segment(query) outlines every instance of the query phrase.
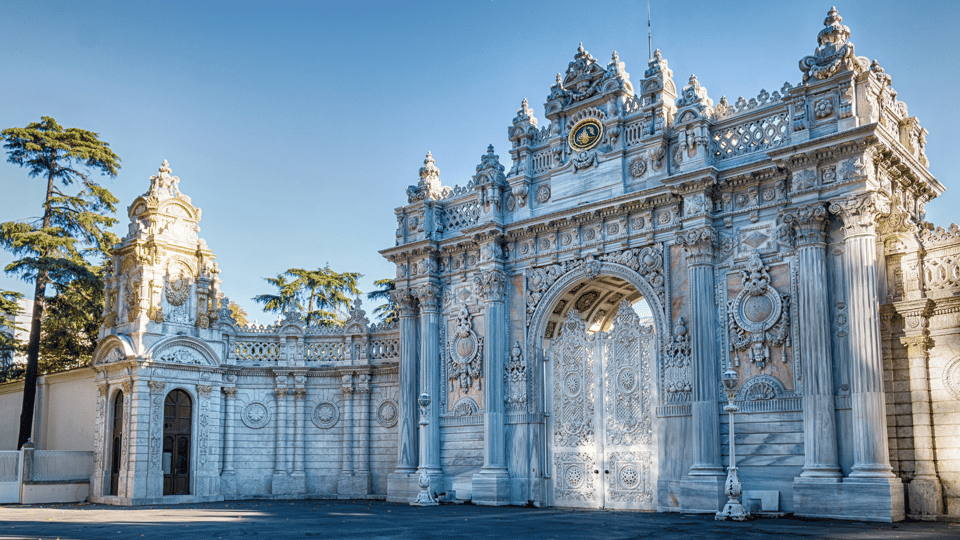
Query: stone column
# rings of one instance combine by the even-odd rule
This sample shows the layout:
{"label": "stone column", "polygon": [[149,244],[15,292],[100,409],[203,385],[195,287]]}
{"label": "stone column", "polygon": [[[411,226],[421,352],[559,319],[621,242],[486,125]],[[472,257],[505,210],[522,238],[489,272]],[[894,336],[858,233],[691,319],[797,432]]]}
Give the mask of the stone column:
{"label": "stone column", "polygon": [[[427,418],[429,423],[420,431],[420,444],[426,470],[431,476],[443,474],[440,463],[439,397],[440,389],[440,288],[436,283],[430,282],[418,287],[415,292],[420,304],[420,391],[429,394],[433,403],[428,409]],[[437,486],[436,479],[431,477],[431,486]]]}
{"label": "stone column", "polygon": [[850,475],[854,479],[874,479],[886,481],[892,478],[887,437],[886,406],[883,382],[883,366],[880,338],[875,221],[878,202],[875,193],[867,193],[831,201],[830,212],[839,215],[843,222],[844,242],[843,265],[845,274],[852,276],[847,291],[851,349],[851,397],[854,434],[853,439],[854,462]]}
{"label": "stone column", "polygon": [[800,334],[800,353],[804,359],[803,396],[804,441],[805,463],[798,481],[837,482],[843,477],[839,466],[835,413],[833,369],[827,281],[825,225],[828,217],[824,202],[817,202],[786,211],[783,215],[784,221],[794,227],[797,233],[798,286],[799,294],[797,323]]}
{"label": "stone column", "polygon": [[357,412],[356,430],[357,436],[357,475],[370,477],[370,403],[371,387],[370,382],[371,376],[367,373],[359,373],[359,383],[356,388]]}
{"label": "stone column", "polygon": [[235,436],[235,422],[237,421],[235,412],[237,387],[222,387],[221,390],[224,396],[224,425],[223,458],[221,476],[221,492],[225,494],[233,494],[237,493],[236,486],[236,476],[234,466]]}
{"label": "stone column", "polygon": [[130,443],[133,434],[131,430],[132,426],[131,420],[133,403],[133,393],[134,383],[130,380],[125,380],[120,383],[123,395],[122,446],[120,473],[121,475],[118,482],[118,497],[133,498],[130,470],[131,468],[130,459],[130,453],[131,447]]}
{"label": "stone column", "polygon": [[415,474],[418,454],[417,441],[417,427],[418,415],[417,410],[418,382],[418,339],[417,316],[414,299],[409,289],[398,289],[392,294],[399,313],[400,339],[398,425],[398,460],[395,472],[399,474]]}
{"label": "stone column", "polygon": [[304,421],[304,401],[306,394],[306,388],[295,388],[293,392],[295,408],[294,433],[294,458],[292,475],[297,476],[304,476],[304,439],[303,435]]}
{"label": "stone column", "polygon": [[277,408],[275,422],[276,431],[275,454],[275,465],[274,476],[285,475],[287,471],[285,466],[286,436],[286,398],[289,390],[285,387],[278,387],[275,390]]}
{"label": "stone column", "polygon": [[911,518],[925,520],[935,520],[943,511],[942,485],[937,472],[931,413],[931,404],[928,363],[928,352],[932,343],[927,334],[927,314],[933,303],[927,299],[917,302],[911,302],[910,308],[897,307],[905,321],[905,337],[901,338],[901,343],[906,347],[909,367],[914,459],[914,476],[908,486],[909,514]]}
{"label": "stone column", "polygon": [[506,274],[497,268],[479,272],[474,278],[474,287],[484,302],[483,396],[484,400],[484,463],[480,471],[473,479],[473,501],[478,504],[495,505],[510,504],[509,472],[506,465],[505,446],[505,421],[503,384],[504,358],[507,353],[507,325],[505,311]]}
{"label": "stone column", "polygon": [[677,241],[687,252],[690,317],[690,328],[693,389],[691,406],[693,435],[692,448],[693,464],[681,488],[681,507],[684,511],[697,512],[716,512],[723,503],[723,485],[726,475],[721,463],[720,450],[718,394],[719,381],[718,364],[720,357],[717,347],[717,308],[715,304],[715,285],[713,261],[713,250],[717,240],[716,230],[709,226],[701,227],[678,233]]}
{"label": "stone column", "polygon": [[[341,378],[342,382],[341,387],[342,399],[343,417],[341,421],[343,426],[342,439],[342,455],[341,478],[353,475],[353,439],[352,434],[354,427],[352,408],[354,391],[351,373],[344,373]],[[342,491],[338,486],[338,492]]]}

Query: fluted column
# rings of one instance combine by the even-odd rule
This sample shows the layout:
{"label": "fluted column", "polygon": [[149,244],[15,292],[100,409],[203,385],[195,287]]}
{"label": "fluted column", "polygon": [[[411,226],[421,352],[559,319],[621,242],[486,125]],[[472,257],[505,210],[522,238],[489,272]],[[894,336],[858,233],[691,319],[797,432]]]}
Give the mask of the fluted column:
{"label": "fluted column", "polygon": [[275,451],[275,466],[274,475],[286,475],[286,398],[288,394],[288,387],[279,387],[275,390],[277,409],[275,421],[276,432]]}
{"label": "fluted column", "polygon": [[303,435],[304,423],[304,403],[306,392],[306,388],[295,388],[293,391],[295,409],[294,414],[294,452],[293,475],[300,476],[304,476],[304,439]]}
{"label": "fluted column", "polygon": [[356,388],[357,414],[356,428],[357,438],[357,472],[361,475],[370,475],[370,403],[371,387],[370,383],[371,377],[369,373],[359,373],[359,382]]}
{"label": "fluted column", "polygon": [[395,472],[399,474],[412,474],[416,471],[418,454],[417,431],[418,362],[418,333],[415,300],[409,289],[399,289],[394,291],[392,297],[399,313],[400,339],[398,425],[398,460]]}
{"label": "fluted column", "polygon": [[689,287],[687,297],[690,307],[690,329],[693,378],[692,417],[694,438],[693,445],[693,464],[689,472],[691,477],[725,477],[720,457],[718,394],[719,377],[718,372],[719,352],[717,348],[717,309],[715,305],[715,285],[713,261],[713,251],[717,237],[716,232],[710,225],[677,234],[677,242],[687,250],[688,283]]}
{"label": "fluted column", "polygon": [[875,221],[879,201],[873,192],[831,201],[830,212],[839,215],[843,222],[844,242],[843,265],[845,273],[851,277],[847,292],[851,349],[850,362],[852,415],[853,419],[853,465],[849,477],[859,479],[892,479],[887,438],[886,405],[883,384],[883,366],[880,338]]}
{"label": "fluted column", "polygon": [[492,269],[478,274],[474,279],[474,285],[484,303],[483,397],[485,410],[484,419],[484,462],[481,473],[496,474],[507,474],[505,454],[503,373],[504,356],[506,355],[506,344],[505,295],[507,276],[502,270]]}
{"label": "fluted column", "polygon": [[415,291],[420,304],[420,391],[429,394],[434,404],[428,407],[427,418],[429,423],[420,430],[420,444],[426,470],[431,474],[441,473],[440,458],[439,411],[440,373],[440,290],[438,285],[431,282],[419,286]]}
{"label": "fluted column", "polygon": [[804,443],[805,463],[799,481],[837,482],[843,476],[839,466],[835,412],[832,352],[827,283],[825,224],[827,220],[826,203],[818,202],[789,210],[783,214],[784,221],[794,227],[797,233],[798,282],[799,294],[797,323],[800,335],[800,353],[804,359],[803,398]]}
{"label": "fluted column", "polygon": [[224,443],[222,475],[235,475],[234,463],[235,431],[235,400],[237,391],[237,387],[223,387],[221,390],[224,395],[225,411]]}
{"label": "fluted column", "polygon": [[343,374],[341,378],[342,383],[341,385],[343,416],[342,423],[343,427],[342,438],[342,456],[341,476],[353,475],[353,436],[354,424],[352,411],[353,405],[354,388],[351,374]]}

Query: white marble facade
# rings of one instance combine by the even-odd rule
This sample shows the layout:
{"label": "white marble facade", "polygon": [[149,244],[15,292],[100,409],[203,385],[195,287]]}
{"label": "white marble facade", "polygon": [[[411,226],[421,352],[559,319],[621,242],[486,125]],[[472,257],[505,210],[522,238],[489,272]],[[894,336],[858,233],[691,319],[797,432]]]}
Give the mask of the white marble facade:
{"label": "white marble facade", "polygon": [[[440,499],[491,505],[525,504],[713,513],[723,506],[727,437],[719,375],[728,368],[738,372],[737,458],[747,506],[802,515],[875,520],[960,516],[960,272],[960,229],[937,229],[924,220],[924,204],[945,190],[927,169],[924,128],[907,111],[878,62],[854,55],[849,30],[832,8],[813,55],[801,59],[802,82],[747,99],[713,101],[694,75],[680,89],[659,50],[633,81],[616,54],[602,64],[581,47],[547,95],[542,127],[525,99],[509,129],[509,170],[490,146],[466,185],[446,188],[429,152],[406,204],[397,209],[396,245],[380,252],[396,265],[397,325],[371,326],[358,306],[344,328],[310,328],[293,312],[275,326],[238,328],[216,300],[219,283],[212,253],[195,233],[200,216],[165,164],[147,192],[130,206],[131,232],[115,250],[101,342],[94,359],[99,389],[97,468],[91,499],[122,504],[249,497],[370,496],[412,502],[423,470]],[[189,489],[164,486],[168,430],[164,404],[175,389],[189,394],[191,426],[189,461]],[[423,418],[416,399],[422,392],[432,396]]]}

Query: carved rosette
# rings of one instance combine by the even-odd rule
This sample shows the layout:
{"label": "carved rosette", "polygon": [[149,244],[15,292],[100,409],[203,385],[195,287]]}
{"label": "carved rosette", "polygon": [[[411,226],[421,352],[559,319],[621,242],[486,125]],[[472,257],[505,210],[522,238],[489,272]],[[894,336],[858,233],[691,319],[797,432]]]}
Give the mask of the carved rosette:
{"label": "carved rosette", "polygon": [[884,202],[876,192],[869,192],[863,194],[853,195],[846,198],[832,200],[828,210],[842,219],[844,225],[843,229],[845,238],[849,238],[862,235],[875,235],[875,227],[878,215],[884,213]]}
{"label": "carved rosette", "polygon": [[483,300],[488,303],[493,302],[503,302],[506,288],[507,276],[503,271],[494,269],[483,272],[479,272],[474,278],[474,288]]}
{"label": "carved rosette", "polygon": [[450,392],[454,392],[458,389],[464,393],[468,392],[474,381],[478,381],[478,390],[482,373],[483,351],[483,338],[477,335],[472,328],[472,318],[465,304],[460,307],[457,319],[457,326],[451,339],[447,340],[447,376],[450,382]]}
{"label": "carved rosette", "polygon": [[[730,341],[733,350],[748,351],[750,360],[761,370],[770,359],[770,346],[790,346],[789,327],[789,317],[790,295],[780,295],[770,284],[771,278],[758,253],[754,250],[745,269],[739,272],[743,282],[743,288],[736,298],[728,304]],[[734,354],[734,364],[739,366],[739,356]],[[782,361],[787,362],[785,354]]]}
{"label": "carved rosette", "polygon": [[797,233],[796,237],[798,246],[822,244],[826,241],[826,235],[824,231],[828,216],[825,203],[817,202],[784,211],[781,215],[784,222],[795,228]]}

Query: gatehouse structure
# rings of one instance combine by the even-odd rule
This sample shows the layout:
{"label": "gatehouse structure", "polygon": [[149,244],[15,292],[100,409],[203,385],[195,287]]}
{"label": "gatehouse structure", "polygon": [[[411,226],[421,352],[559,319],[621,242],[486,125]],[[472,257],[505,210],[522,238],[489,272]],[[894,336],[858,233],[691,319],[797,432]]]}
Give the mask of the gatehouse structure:
{"label": "gatehouse structure", "polygon": [[[694,75],[678,85],[659,50],[639,77],[630,77],[615,51],[609,63],[596,60],[582,45],[548,91],[542,125],[525,99],[509,127],[509,158],[502,162],[491,145],[465,186],[445,187],[430,153],[397,213],[396,245],[380,252],[396,265],[397,324],[371,325],[358,303],[343,327],[313,327],[291,312],[275,325],[239,328],[221,300],[214,255],[197,234],[200,215],[165,162],[147,192],[129,206],[130,232],[113,251],[113,274],[107,279],[106,322],[94,360],[97,392],[95,467],[90,500],[132,504],[252,497],[369,496],[410,503],[421,490],[421,472],[442,501],[714,513],[723,507],[727,437],[720,373],[738,374],[737,455],[745,502],[755,510],[870,520],[960,516],[960,230],[936,228],[924,220],[924,205],[945,189],[927,170],[924,129],[909,115],[879,63],[857,55],[841,16],[831,8],[812,55],[800,59],[801,81],[748,99],[714,101]],[[422,412],[416,401],[421,393],[431,398]]]}

